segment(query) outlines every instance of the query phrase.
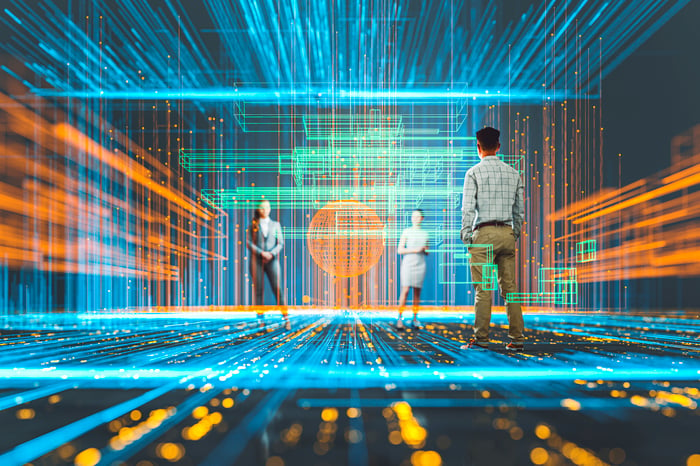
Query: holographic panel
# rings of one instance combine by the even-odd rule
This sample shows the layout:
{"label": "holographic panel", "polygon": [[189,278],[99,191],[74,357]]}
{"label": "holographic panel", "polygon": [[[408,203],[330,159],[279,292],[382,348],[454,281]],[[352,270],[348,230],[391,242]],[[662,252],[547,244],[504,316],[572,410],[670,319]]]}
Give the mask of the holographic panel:
{"label": "holographic panel", "polygon": [[289,170],[290,163],[288,157],[283,161],[279,151],[272,149],[258,149],[254,150],[240,149],[201,150],[191,149],[181,149],[179,153],[179,161],[182,167],[192,173],[224,172],[237,173],[275,173],[284,168]]}
{"label": "holographic panel", "polygon": [[469,261],[470,255],[467,248],[462,244],[442,244],[437,247],[438,265],[438,283],[443,284],[469,284]]}
{"label": "holographic panel", "polygon": [[506,298],[508,302],[516,302],[524,304],[535,304],[559,306],[568,306],[578,304],[578,283],[576,277],[576,268],[541,268],[538,273],[538,291],[535,293],[508,293]]}
{"label": "holographic panel", "polygon": [[588,262],[596,260],[597,246],[597,240],[588,240],[576,243],[576,262],[581,263]]}
{"label": "holographic panel", "polygon": [[482,267],[482,285],[484,290],[489,290],[491,291],[498,290],[498,272],[496,264],[484,264]]}
{"label": "holographic panel", "polygon": [[303,119],[304,130],[308,141],[314,141],[321,140],[333,142],[348,142],[359,144],[370,142],[390,144],[403,136],[404,127],[401,115],[383,116],[380,109],[373,109],[367,114],[313,115],[305,115]]}
{"label": "holographic panel", "polygon": [[269,188],[259,187],[242,187],[231,189],[206,189],[202,191],[202,197],[211,205],[222,209],[241,210],[250,210],[252,205],[261,199],[269,199],[274,201],[279,210],[289,210],[319,209],[327,203],[341,199],[348,200],[355,200],[373,206],[376,210],[386,211],[396,200],[398,188],[389,186],[355,187],[349,186],[314,186],[301,189],[294,187]]}
{"label": "holographic panel", "polygon": [[[471,262],[471,255],[466,246],[457,244],[455,245],[443,245],[438,246],[438,265],[439,283],[446,284],[473,284],[480,283],[488,290],[493,290],[497,289],[497,277],[496,266],[493,262],[493,244],[470,244],[468,248],[484,248],[486,251],[486,263],[481,263]],[[483,266],[482,282],[474,282],[471,278],[470,266]]]}

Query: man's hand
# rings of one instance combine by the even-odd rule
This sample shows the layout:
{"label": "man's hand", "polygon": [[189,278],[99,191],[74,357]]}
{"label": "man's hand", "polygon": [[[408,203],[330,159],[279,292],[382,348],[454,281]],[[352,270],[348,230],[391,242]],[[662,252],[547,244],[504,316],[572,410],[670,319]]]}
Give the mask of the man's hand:
{"label": "man's hand", "polygon": [[261,254],[261,255],[263,259],[263,263],[266,263],[272,260],[274,256],[268,251],[263,251]]}
{"label": "man's hand", "polygon": [[465,245],[470,245],[472,242],[472,237],[474,233],[474,231],[470,228],[463,227],[460,232],[460,238]]}

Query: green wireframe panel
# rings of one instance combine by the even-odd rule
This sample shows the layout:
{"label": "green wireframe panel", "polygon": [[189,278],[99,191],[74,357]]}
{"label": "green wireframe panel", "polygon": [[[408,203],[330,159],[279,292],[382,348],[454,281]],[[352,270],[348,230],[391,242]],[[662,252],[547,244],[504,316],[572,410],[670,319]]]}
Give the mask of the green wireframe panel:
{"label": "green wireframe panel", "polygon": [[[471,265],[489,266],[494,266],[493,261],[494,253],[492,244],[475,244],[468,246],[471,248],[486,248],[487,263],[471,263],[470,260],[472,256],[465,245],[458,243],[451,244],[442,244],[437,248],[438,270],[438,282],[441,284],[475,284],[471,279],[470,268]],[[492,286],[492,276],[493,270],[490,269],[484,273],[482,285]]]}
{"label": "green wireframe panel", "polygon": [[504,162],[516,169],[521,176],[524,174],[525,166],[525,157],[522,155],[510,155],[502,154],[498,156]]}
{"label": "green wireframe panel", "polygon": [[215,150],[181,149],[179,153],[179,162],[187,171],[195,173],[214,173],[218,172],[237,173],[278,173],[291,170],[291,159],[289,154],[275,149],[221,149]]}
{"label": "green wireframe panel", "polygon": [[576,305],[578,302],[578,288],[577,277],[575,268],[540,268],[538,272],[538,292],[532,293],[508,293],[506,299],[510,302],[517,302],[522,304],[539,305],[558,305],[563,306]]}
{"label": "green wireframe panel", "polygon": [[303,147],[295,148],[292,154],[292,162],[291,171],[297,186],[310,185],[333,181],[335,183],[345,183],[370,180],[375,181],[384,181],[396,178],[396,162],[399,156],[397,149],[388,147],[334,147],[327,147],[313,148]]}
{"label": "green wireframe panel", "polygon": [[597,257],[597,240],[593,239],[594,240],[588,240],[576,243],[576,263],[582,263],[595,261]]}
{"label": "green wireframe panel", "polygon": [[437,249],[438,281],[441,284],[468,284],[469,282],[467,271],[469,267],[469,261],[470,255],[466,247],[462,244],[441,244]]}
{"label": "green wireframe panel", "polygon": [[492,291],[498,289],[497,273],[497,264],[483,264],[482,267],[482,281],[483,289]]}
{"label": "green wireframe panel", "polygon": [[335,114],[317,115],[305,115],[303,119],[304,129],[307,140],[348,141],[352,142],[375,141],[395,141],[402,136],[404,129],[401,115],[393,115],[389,116],[383,115],[380,110],[375,109],[366,114],[349,114],[339,115]]}
{"label": "green wireframe panel", "polygon": [[255,203],[262,199],[269,199],[273,204],[273,208],[283,210],[312,209],[321,209],[326,203],[342,200],[353,200],[361,202],[371,207],[376,211],[386,212],[389,207],[395,204],[396,187],[388,186],[372,186],[362,187],[340,186],[312,186],[299,188],[295,187],[254,187],[241,187],[230,189],[202,189],[202,197],[208,204],[224,209],[245,210],[254,208]]}

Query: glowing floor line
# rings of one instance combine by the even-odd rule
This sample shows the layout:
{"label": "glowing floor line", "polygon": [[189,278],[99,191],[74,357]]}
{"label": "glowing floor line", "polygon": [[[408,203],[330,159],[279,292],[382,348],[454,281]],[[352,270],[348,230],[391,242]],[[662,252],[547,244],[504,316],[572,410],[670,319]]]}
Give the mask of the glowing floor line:
{"label": "glowing floor line", "polygon": [[541,314],[525,316],[529,339],[524,353],[512,355],[499,350],[507,332],[505,315],[494,315],[493,346],[497,351],[464,350],[460,348],[471,335],[470,315],[443,312],[425,313],[426,330],[398,332],[393,326],[394,313],[330,312],[321,313],[301,312],[291,314],[292,331],[285,330],[279,315],[269,315],[262,321],[252,316],[222,313],[204,314],[167,313],[155,315],[134,313],[124,316],[86,314],[39,317],[13,316],[4,318],[6,324],[24,322],[4,335],[0,366],[0,387],[25,387],[31,382],[51,383],[55,381],[79,383],[81,387],[106,387],[114,383],[124,387],[149,387],[201,373],[193,383],[210,383],[218,387],[245,386],[252,388],[368,388],[399,384],[425,387],[453,382],[514,380],[521,377],[537,380],[603,379],[608,380],[696,380],[700,374],[700,346],[697,342],[700,320],[691,318],[635,317],[616,314]]}

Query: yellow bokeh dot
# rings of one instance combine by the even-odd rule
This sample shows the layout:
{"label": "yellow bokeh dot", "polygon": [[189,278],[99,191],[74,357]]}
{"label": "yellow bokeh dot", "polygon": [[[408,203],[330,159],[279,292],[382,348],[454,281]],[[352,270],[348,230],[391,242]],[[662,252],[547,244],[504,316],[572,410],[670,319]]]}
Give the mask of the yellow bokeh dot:
{"label": "yellow bokeh dot", "polygon": [[207,415],[209,411],[207,407],[205,406],[199,406],[192,411],[192,416],[197,419],[200,419]]}
{"label": "yellow bokeh dot", "polygon": [[352,407],[350,409],[349,407],[346,413],[349,418],[355,418],[359,417],[361,413],[360,409]]}
{"label": "yellow bokeh dot", "polygon": [[362,440],[363,436],[361,432],[359,430],[355,429],[351,429],[347,431],[345,436],[347,442],[355,444],[360,442]]}
{"label": "yellow bokeh dot", "polygon": [[284,466],[284,462],[282,458],[278,456],[273,456],[269,458],[268,458],[265,464],[267,466]]}
{"label": "yellow bokeh dot", "polygon": [[700,466],[700,454],[694,454],[689,457],[688,458],[686,462],[686,466]]}
{"label": "yellow bokeh dot", "polygon": [[109,445],[112,450],[118,451],[124,449],[126,445],[122,440],[120,440],[118,436],[117,436],[110,438]]}
{"label": "yellow bokeh dot", "polygon": [[140,411],[138,410],[134,410],[130,412],[130,417],[132,421],[138,421],[141,419],[142,415]]}
{"label": "yellow bokeh dot", "polygon": [[548,452],[544,448],[538,447],[533,449],[530,453],[530,458],[533,463],[537,465],[542,465],[546,463],[549,457]]}
{"label": "yellow bokeh dot", "polygon": [[572,449],[569,456],[572,461],[577,464],[583,463],[585,458],[587,457],[587,452],[583,449],[577,446]]}
{"label": "yellow bokeh dot", "polygon": [[108,426],[110,431],[114,432],[118,432],[122,426],[122,425],[121,421],[118,420],[114,420],[110,422]]}
{"label": "yellow bokeh dot", "polygon": [[392,431],[389,435],[389,442],[393,445],[398,445],[401,443],[402,439],[401,433],[398,431]]}
{"label": "yellow bokeh dot", "polygon": [[544,440],[550,437],[551,436],[551,432],[550,428],[546,425],[545,424],[541,424],[536,427],[535,431],[535,435],[539,438]]}
{"label": "yellow bokeh dot", "polygon": [[609,453],[609,458],[612,464],[620,464],[624,462],[626,458],[626,454],[624,450],[620,448],[613,448]]}
{"label": "yellow bokeh dot", "polygon": [[172,462],[176,462],[180,460],[184,455],[185,451],[184,447],[180,444],[172,443],[162,443],[157,446],[156,451],[157,455],[162,458],[168,461]]}
{"label": "yellow bokeh dot", "polygon": [[208,433],[208,429],[201,423],[197,423],[188,429],[188,434],[189,440],[199,440],[203,437]]}
{"label": "yellow bokeh dot", "polygon": [[571,442],[565,442],[563,446],[561,448],[562,453],[567,457],[571,457],[572,453],[575,448],[577,448],[576,445]]}
{"label": "yellow bokeh dot", "polygon": [[561,406],[573,411],[577,411],[581,409],[581,405],[578,401],[573,399],[567,398],[568,399],[563,399],[561,402]]}
{"label": "yellow bokeh dot", "polygon": [[415,451],[411,456],[410,461],[411,459],[411,465],[414,466],[418,466],[422,464],[421,462],[421,458],[424,452],[421,450],[417,451]]}
{"label": "yellow bokeh dot", "polygon": [[118,438],[121,440],[125,441],[129,441],[132,439],[133,435],[133,429],[129,427],[123,427],[119,430],[118,434]]}
{"label": "yellow bokeh dot", "polygon": [[408,419],[412,417],[412,411],[410,405],[407,403],[402,401],[395,404],[393,408],[397,416],[400,420],[404,420]]}
{"label": "yellow bokeh dot", "polygon": [[338,413],[337,409],[333,408],[324,408],[321,414],[321,418],[326,422],[334,422],[336,421],[338,417]]}
{"label": "yellow bokeh dot", "polygon": [[75,452],[75,448],[69,443],[67,443],[58,448],[58,452],[59,456],[64,460],[68,460]]}
{"label": "yellow bokeh dot", "polygon": [[523,431],[520,427],[514,426],[509,431],[511,438],[515,440],[519,440],[522,439],[523,435]]}
{"label": "yellow bokeh dot", "polygon": [[229,408],[233,407],[234,403],[234,400],[231,398],[226,398],[222,401],[221,405],[225,408]]}
{"label": "yellow bokeh dot", "polygon": [[442,461],[441,457],[438,452],[432,451],[422,451],[420,450],[415,452],[411,456],[411,464],[414,466],[438,466],[442,465]]}
{"label": "yellow bokeh dot", "polygon": [[35,412],[33,409],[27,408],[22,408],[17,411],[16,414],[17,419],[24,420],[29,420],[34,418],[35,416]]}
{"label": "yellow bokeh dot", "polygon": [[315,442],[313,446],[313,450],[315,454],[320,455],[318,456],[324,455],[328,452],[329,448],[326,443]]}
{"label": "yellow bokeh dot", "polygon": [[213,412],[209,417],[209,420],[213,426],[218,424],[222,421],[223,417],[220,412]]}
{"label": "yellow bokeh dot", "polygon": [[96,448],[90,448],[83,451],[77,455],[74,461],[75,466],[93,466],[97,464],[101,459],[101,455],[100,451]]}
{"label": "yellow bokeh dot", "polygon": [[405,425],[401,432],[403,439],[407,444],[412,445],[416,445],[422,443],[425,439],[427,435],[426,430],[419,425],[414,423]]}

